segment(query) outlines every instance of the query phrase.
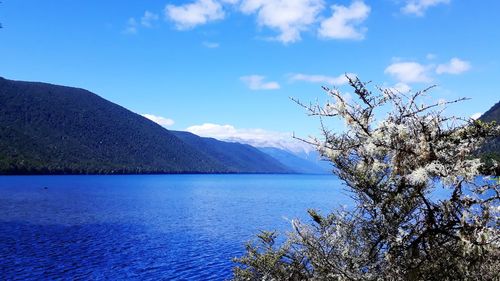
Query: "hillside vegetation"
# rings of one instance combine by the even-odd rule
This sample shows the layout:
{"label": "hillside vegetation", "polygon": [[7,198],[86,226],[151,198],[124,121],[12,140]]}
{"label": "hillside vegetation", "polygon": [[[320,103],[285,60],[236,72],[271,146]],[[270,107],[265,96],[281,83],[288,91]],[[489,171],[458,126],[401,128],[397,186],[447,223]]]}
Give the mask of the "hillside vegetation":
{"label": "hillside vegetation", "polygon": [[[106,100],[86,90],[43,83],[14,81],[0,78],[0,174],[88,174],[147,173],[249,173],[257,172],[284,173],[292,171],[263,153],[242,145],[231,145],[234,157],[227,153],[222,158],[216,149],[206,149],[207,145],[199,146],[197,142],[190,141],[190,145],[177,137],[183,134],[176,135],[155,123],[120,106]],[[214,148],[218,145],[228,147],[224,143],[213,140],[207,140]],[[200,137],[190,137],[202,143]],[[247,154],[238,154],[240,148]],[[255,165],[257,161],[261,161],[261,166]],[[226,147],[218,150],[227,151]]]}
{"label": "hillside vegetation", "polygon": [[[486,143],[485,146],[481,149],[482,159],[491,167],[493,160],[500,163],[500,137],[498,137]],[[480,117],[480,120],[487,122],[495,122],[500,125],[500,101]],[[500,167],[497,167],[494,172],[496,176],[500,176]]]}

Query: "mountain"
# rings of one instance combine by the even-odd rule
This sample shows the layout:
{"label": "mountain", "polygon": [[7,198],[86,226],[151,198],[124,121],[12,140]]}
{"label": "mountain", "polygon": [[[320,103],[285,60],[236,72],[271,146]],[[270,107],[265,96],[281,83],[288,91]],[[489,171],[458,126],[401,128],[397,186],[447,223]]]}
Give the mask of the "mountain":
{"label": "mountain", "polygon": [[323,170],[328,171],[328,173],[332,173],[332,164],[330,161],[323,159],[319,152],[316,150],[312,150],[310,151],[306,151],[295,153],[294,154],[299,157],[311,162],[312,162],[318,166]]}
{"label": "mountain", "polygon": [[[0,174],[81,174],[91,173],[102,174],[125,173],[247,173],[257,172],[278,173],[290,172],[290,170],[261,153],[253,153],[249,147],[242,148],[245,156],[239,156],[237,146],[230,145],[235,154],[232,159],[228,153],[223,158],[210,140],[197,140],[200,143],[209,143],[214,146],[209,150],[210,144],[199,148],[197,142],[188,143],[178,138],[182,133],[173,133],[145,118],[83,89],[33,82],[12,81],[0,77]],[[253,156],[262,161],[260,170],[256,168]],[[222,151],[228,146],[220,143]],[[196,141],[192,135],[188,137]]]}
{"label": "mountain", "polygon": [[266,173],[270,171],[283,173],[300,172],[293,167],[281,162],[256,148],[249,145],[233,142],[227,142],[221,141],[211,138],[200,137],[192,133],[180,131],[169,131],[186,143],[207,153],[221,163],[231,171],[242,171],[254,173]]}
{"label": "mountain", "polygon": [[279,149],[290,152],[293,154],[306,154],[315,150],[312,146],[299,140],[293,138],[292,135],[284,134],[278,137],[274,136],[267,138],[264,137],[252,138],[230,137],[222,139],[223,141],[236,142],[250,145],[257,148],[270,147],[278,148]]}
{"label": "mountain", "polygon": [[[482,159],[486,162],[488,166],[491,166],[493,159],[500,163],[500,137],[498,137],[486,143],[480,152],[482,155]],[[483,114],[480,118],[481,121],[488,122],[496,121],[497,124],[500,125],[500,101],[493,106],[493,107]],[[497,167],[495,173],[498,177],[500,174],[500,167]]]}
{"label": "mountain", "polygon": [[310,174],[330,174],[332,170],[330,166],[331,164],[325,161],[321,161],[318,154],[313,152],[307,154],[305,153],[297,154],[281,149],[273,147],[263,147],[258,149],[260,150],[276,159],[284,165],[290,168],[299,173]]}
{"label": "mountain", "polygon": [[[500,101],[493,106],[493,107],[483,114],[480,118],[481,121],[487,122],[491,122],[495,121],[499,126],[500,124]],[[485,151],[499,155],[500,155],[500,137],[497,137],[497,138],[487,143],[487,145],[482,149]]]}
{"label": "mountain", "polygon": [[498,123],[500,123],[500,101],[497,103],[480,117],[480,120],[487,122],[495,121]]}
{"label": "mountain", "polygon": [[[285,133],[281,134],[274,133],[272,134],[268,134],[268,137],[262,135],[262,134],[257,137],[252,137],[250,133],[244,137],[233,136],[220,138],[220,141],[244,144],[254,147],[277,160],[283,165],[290,168],[297,173],[312,174],[330,174],[332,170],[330,162],[321,160],[319,154],[312,145],[292,137],[292,136]],[[194,129],[191,131],[196,134],[199,130]],[[204,134],[203,130],[198,133]]]}

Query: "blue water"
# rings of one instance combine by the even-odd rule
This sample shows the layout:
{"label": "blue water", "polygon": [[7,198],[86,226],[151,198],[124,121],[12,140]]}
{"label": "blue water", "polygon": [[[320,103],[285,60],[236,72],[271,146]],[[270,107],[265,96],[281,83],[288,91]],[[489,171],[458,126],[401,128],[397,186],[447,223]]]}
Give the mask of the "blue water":
{"label": "blue water", "polygon": [[278,230],[282,232],[290,230],[290,218],[306,218],[306,210],[311,207],[326,212],[349,201],[338,180],[332,176],[285,175],[149,175],[145,176],[40,176],[0,177],[0,280],[222,280],[231,278],[232,258],[244,254],[244,243],[255,237],[259,230]]}

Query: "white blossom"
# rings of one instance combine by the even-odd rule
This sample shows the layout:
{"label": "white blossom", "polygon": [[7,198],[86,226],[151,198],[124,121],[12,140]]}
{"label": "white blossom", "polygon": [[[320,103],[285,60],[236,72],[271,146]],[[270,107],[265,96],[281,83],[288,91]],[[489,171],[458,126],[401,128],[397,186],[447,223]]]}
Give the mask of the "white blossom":
{"label": "white blossom", "polygon": [[408,174],[408,179],[412,184],[416,184],[416,185],[425,183],[429,180],[429,176],[427,171],[425,168],[421,167],[419,167],[409,175]]}
{"label": "white blossom", "polygon": [[[358,99],[353,102],[337,90],[325,89],[335,101],[324,106],[304,106],[311,114],[326,117],[335,116],[344,120],[347,126],[345,132],[333,135],[325,127],[324,140],[315,140],[319,152],[332,162],[334,172],[347,187],[356,204],[355,208],[335,211],[324,217],[314,212],[312,224],[293,223],[294,231],[282,247],[274,248],[273,243],[264,242],[264,251],[251,247],[246,257],[240,260],[247,267],[242,272],[243,280],[407,280],[411,272],[417,280],[499,280],[500,254],[500,185],[490,180],[485,184],[476,182],[482,163],[474,154],[488,138],[500,135],[500,127],[482,122],[443,116],[442,105],[455,103],[441,100],[434,104],[423,104],[421,98],[426,91],[396,95],[385,89],[380,94],[369,92],[359,79],[348,79]],[[449,194],[438,200],[431,197],[437,186],[449,188]],[[374,116],[383,116],[387,118],[376,122]],[[388,108],[392,108],[391,113],[384,112]]]}

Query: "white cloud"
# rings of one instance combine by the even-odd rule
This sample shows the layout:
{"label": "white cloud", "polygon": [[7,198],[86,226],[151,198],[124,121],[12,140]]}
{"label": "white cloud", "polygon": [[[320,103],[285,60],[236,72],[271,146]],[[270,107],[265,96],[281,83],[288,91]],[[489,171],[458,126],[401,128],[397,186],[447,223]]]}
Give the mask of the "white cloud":
{"label": "white cloud", "polygon": [[[178,5],[168,4],[164,10],[165,18],[175,23],[177,29],[185,30],[214,21],[225,19],[226,11],[237,10],[247,15],[255,14],[258,26],[267,28],[277,31],[279,35],[269,38],[286,44],[300,41],[302,33],[311,29],[316,29],[322,18],[320,14],[325,8],[325,0],[191,0],[192,2]],[[332,16],[322,21],[318,33],[322,38],[351,39],[363,39],[366,31],[365,27],[360,26],[370,13],[371,8],[361,0],[354,0],[350,6],[332,5]],[[148,27],[152,24],[147,20],[143,24]]]}
{"label": "white cloud", "polygon": [[399,82],[394,85],[395,86],[384,88],[393,92],[398,93],[408,93],[410,90],[411,92],[411,88],[408,84],[401,82]]}
{"label": "white cloud", "polygon": [[427,9],[431,7],[436,6],[440,4],[449,4],[451,0],[407,0],[406,5],[401,8],[401,11],[406,14],[412,14],[418,16],[424,16]]}
{"label": "white cloud", "polygon": [[165,8],[165,14],[167,18],[173,21],[178,29],[183,30],[193,28],[198,25],[205,24],[209,22],[219,20],[224,18],[225,14],[222,5],[218,1],[212,0],[196,0],[195,2],[188,4],[181,5],[177,6],[173,5],[167,5]]}
{"label": "white cloud", "polygon": [[210,137],[225,141],[239,142],[242,143],[249,144],[256,147],[274,147],[287,150],[298,153],[299,152],[309,152],[313,150],[313,147],[301,141],[294,139],[293,138],[291,133],[269,131],[261,129],[238,129],[231,125],[223,125],[208,123],[197,125],[186,128],[187,131],[203,137]]}
{"label": "white cloud", "polygon": [[172,126],[175,123],[174,120],[167,118],[150,114],[140,114],[144,117],[164,127]]}
{"label": "white cloud", "polygon": [[221,45],[219,43],[215,42],[204,41],[203,43],[202,41],[202,44],[204,47],[214,49],[212,48],[217,48]]}
{"label": "white cloud", "polygon": [[138,24],[135,18],[129,18],[127,22],[127,26],[123,32],[127,34],[136,34],[137,32],[137,28]]}
{"label": "white cloud", "polygon": [[243,76],[239,79],[244,82],[251,90],[272,90],[279,89],[280,85],[276,82],[272,81],[270,82],[264,82],[265,78],[264,76],[256,75],[251,75],[247,76]]}
{"label": "white cloud", "polygon": [[[406,89],[409,83],[427,83],[433,80],[430,74],[460,74],[468,71],[471,67],[470,63],[455,57],[448,62],[443,64],[429,64],[425,65],[414,61],[404,61],[398,60],[387,67],[384,72],[394,77],[399,81],[401,85],[406,84],[402,89]],[[432,55],[431,58],[434,59],[436,55]]]}
{"label": "white cloud", "polygon": [[364,33],[366,32],[366,28],[358,26],[368,17],[371,10],[372,9],[362,1],[353,1],[349,7],[338,5],[332,5],[331,8],[333,12],[331,17],[327,18],[321,22],[321,25],[319,29],[319,35],[324,38],[339,39],[353,39],[360,40],[364,38]]}
{"label": "white cloud", "polygon": [[479,112],[477,113],[476,113],[470,116],[471,119],[476,120],[480,118],[483,114],[484,113]]}
{"label": "white cloud", "polygon": [[301,32],[306,30],[316,21],[317,15],[324,9],[323,0],[243,0],[240,7],[241,11],[246,14],[250,14],[257,13],[257,19],[258,25],[278,30],[280,34],[274,38],[284,43],[291,43],[301,40]]}
{"label": "white cloud", "polygon": [[429,75],[430,66],[426,66],[416,62],[397,62],[390,65],[386,68],[384,72],[394,77],[399,81],[404,83],[427,82],[433,81]]}
{"label": "white cloud", "polygon": [[159,16],[157,14],[147,11],[145,11],[145,12],[141,19],[141,25],[148,28],[152,27],[153,23],[154,22],[159,20]]}
{"label": "white cloud", "polygon": [[354,77],[357,75],[350,73],[346,74],[342,74],[338,76],[314,75],[303,74],[299,73],[300,74],[293,74],[290,76],[290,80],[293,81],[302,81],[314,83],[321,83],[330,85],[334,85],[336,86],[345,84],[349,81],[348,80],[346,76],[347,75],[350,77]]}
{"label": "white cloud", "polygon": [[444,73],[451,74],[460,74],[469,70],[471,67],[470,63],[466,61],[461,60],[458,58],[452,58],[449,62],[445,64],[441,64],[437,66],[436,71],[437,74],[446,74]]}

